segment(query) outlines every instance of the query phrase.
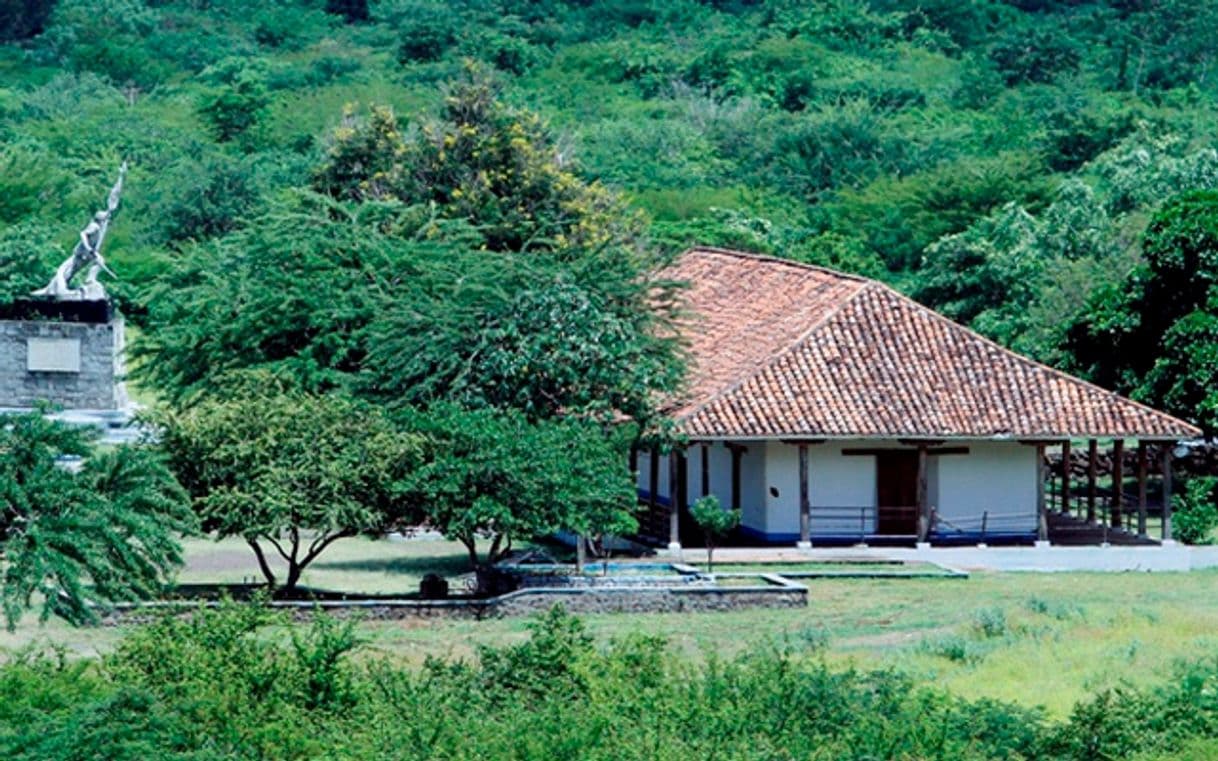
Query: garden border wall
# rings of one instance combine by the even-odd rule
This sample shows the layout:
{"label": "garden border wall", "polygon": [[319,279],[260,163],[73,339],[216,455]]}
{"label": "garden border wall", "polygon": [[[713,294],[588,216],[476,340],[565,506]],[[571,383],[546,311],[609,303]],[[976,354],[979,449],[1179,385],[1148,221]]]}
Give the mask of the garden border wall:
{"label": "garden border wall", "polygon": [[[756,608],[801,608],[807,606],[808,588],[772,574],[759,574],[760,584],[747,586],[708,586],[565,588],[526,588],[490,598],[428,600],[402,599],[295,601],[270,601],[271,608],[291,611],[294,619],[309,619],[317,609],[339,617],[357,614],[368,620],[386,621],[403,620],[475,620],[536,615],[562,603],[568,612],[579,614],[629,613],[711,612]],[[219,601],[188,601],[184,600],[121,604],[103,618],[102,625],[117,625],[145,621],[155,617],[158,612],[219,606]]]}

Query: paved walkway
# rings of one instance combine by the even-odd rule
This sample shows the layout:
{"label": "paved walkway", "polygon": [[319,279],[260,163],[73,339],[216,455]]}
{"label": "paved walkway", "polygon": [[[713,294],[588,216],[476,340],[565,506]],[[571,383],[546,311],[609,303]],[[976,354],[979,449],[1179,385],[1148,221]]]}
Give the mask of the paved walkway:
{"label": "paved walkway", "polygon": [[[1056,546],[1052,545],[996,547],[977,546],[900,548],[884,547],[846,547],[799,549],[792,547],[726,547],[715,550],[716,561],[757,563],[867,560],[871,561],[888,560],[911,562],[927,562],[969,570],[1053,572],[1182,571],[1218,567],[1218,547],[1195,547],[1167,542],[1160,546]],[[703,563],[707,560],[705,549],[683,548],[679,556],[686,562]],[[673,556],[665,551],[660,551],[661,556]]]}

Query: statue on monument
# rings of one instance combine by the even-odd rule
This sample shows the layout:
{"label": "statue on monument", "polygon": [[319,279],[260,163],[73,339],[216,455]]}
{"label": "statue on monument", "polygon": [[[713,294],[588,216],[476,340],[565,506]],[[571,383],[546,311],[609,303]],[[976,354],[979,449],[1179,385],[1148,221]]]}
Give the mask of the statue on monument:
{"label": "statue on monument", "polygon": [[[59,267],[47,286],[34,292],[33,295],[60,301],[103,301],[107,298],[104,288],[98,280],[98,275],[103,270],[112,275],[101,255],[101,248],[110,221],[117,208],[128,164],[124,161],[120,167],[117,181],[110,192],[106,209],[97,212],[80,234],[80,239],[69,256]],[[79,288],[71,288],[71,282],[74,277],[87,267],[84,284]]]}

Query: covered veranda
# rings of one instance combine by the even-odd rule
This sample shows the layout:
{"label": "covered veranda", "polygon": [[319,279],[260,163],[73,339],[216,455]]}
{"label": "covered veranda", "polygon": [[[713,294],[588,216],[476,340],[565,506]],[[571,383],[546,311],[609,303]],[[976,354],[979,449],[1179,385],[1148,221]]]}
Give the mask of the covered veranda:
{"label": "covered veranda", "polygon": [[[645,450],[634,458],[640,470],[641,536],[652,543],[673,548],[699,545],[701,534],[688,514],[689,504],[701,496],[715,495],[726,508],[740,510],[747,521],[727,543],[738,546],[830,547],[1050,543],[1054,545],[1154,545],[1172,539],[1173,460],[1178,446],[1174,439],[988,442],[898,441],[870,447],[829,442],[824,439],[789,439],[776,441],[696,441],[655,454]],[[987,487],[975,490],[946,488],[943,481],[955,472],[942,466],[943,458],[954,458],[977,471],[997,456],[1005,457],[1010,465],[979,473]],[[791,452],[766,468],[755,460],[781,446]],[[967,463],[968,457],[987,444],[991,454],[980,462]],[[785,530],[765,531],[780,510],[793,515],[776,523]],[[1020,470],[1026,461],[1031,488],[1022,488]],[[784,484],[784,459],[795,464]],[[830,492],[818,496],[818,485]],[[950,500],[945,510],[939,499]]]}

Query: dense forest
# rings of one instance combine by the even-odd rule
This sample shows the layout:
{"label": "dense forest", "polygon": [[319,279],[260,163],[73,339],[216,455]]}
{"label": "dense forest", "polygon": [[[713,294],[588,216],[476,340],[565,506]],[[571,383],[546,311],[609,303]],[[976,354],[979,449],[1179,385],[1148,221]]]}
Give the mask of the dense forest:
{"label": "dense forest", "polygon": [[[1218,419],[1218,361],[1211,347],[1218,336],[1218,161],[1213,52],[1218,46],[1218,7],[1204,0],[820,0],[816,2],[723,0],[453,0],[283,0],[254,4],[221,0],[24,0],[0,11],[0,289],[8,298],[38,283],[101,199],[122,159],[132,163],[124,205],[107,245],[128,319],[153,330],[191,313],[172,292],[208,276],[229,249],[250,252],[249,270],[273,281],[301,275],[266,272],[271,261],[376,245],[309,220],[345,213],[379,234],[508,252],[581,234],[556,222],[570,204],[640,250],[671,251],[693,242],[765,252],[878,277],[1006,345],[1212,427]],[[364,363],[363,348],[329,344],[302,359],[299,335],[290,348],[300,371],[321,386],[354,363],[382,389],[453,379],[408,341]],[[546,154],[551,175],[512,186],[523,200],[512,214],[486,210],[503,199],[503,161],[527,166],[530,152]],[[455,86],[506,143],[462,142],[462,129],[479,129],[451,106]],[[561,291],[514,309],[577,311],[578,295]],[[547,225],[528,221],[530,192],[553,203]],[[188,389],[207,375],[170,362],[175,389]],[[412,327],[405,316],[373,332],[393,337]],[[392,202],[412,208],[416,218],[393,218]],[[351,314],[309,328],[319,336]],[[445,225],[463,220],[478,228],[472,235]],[[640,328],[625,309],[621,329]],[[334,310],[363,308],[346,298]],[[164,340],[187,345],[180,330]]]}

